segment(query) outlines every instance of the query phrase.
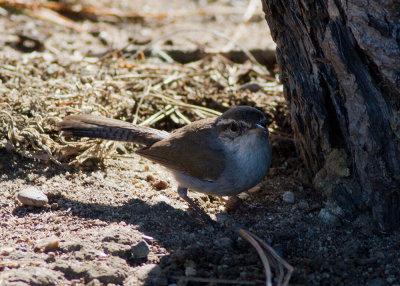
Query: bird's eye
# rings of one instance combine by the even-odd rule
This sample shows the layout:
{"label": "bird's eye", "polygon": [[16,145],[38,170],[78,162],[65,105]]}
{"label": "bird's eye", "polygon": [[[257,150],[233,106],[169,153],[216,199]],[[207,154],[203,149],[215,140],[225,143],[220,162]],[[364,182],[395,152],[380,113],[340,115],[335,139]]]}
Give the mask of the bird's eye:
{"label": "bird's eye", "polygon": [[239,128],[238,123],[234,121],[232,121],[230,125],[230,130],[233,132],[237,132]]}

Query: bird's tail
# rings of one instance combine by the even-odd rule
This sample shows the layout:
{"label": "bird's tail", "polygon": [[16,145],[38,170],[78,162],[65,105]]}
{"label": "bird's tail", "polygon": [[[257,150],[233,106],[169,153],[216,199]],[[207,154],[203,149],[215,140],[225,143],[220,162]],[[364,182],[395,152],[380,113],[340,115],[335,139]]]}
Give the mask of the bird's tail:
{"label": "bird's tail", "polygon": [[142,144],[146,146],[150,146],[156,142],[169,137],[169,133],[168,132],[155,129],[148,127],[134,125],[120,120],[106,118],[92,115],[81,114],[79,115],[73,115],[65,117],[65,119],[57,124],[57,130],[62,131],[64,136],[97,138],[120,141],[124,141]]}

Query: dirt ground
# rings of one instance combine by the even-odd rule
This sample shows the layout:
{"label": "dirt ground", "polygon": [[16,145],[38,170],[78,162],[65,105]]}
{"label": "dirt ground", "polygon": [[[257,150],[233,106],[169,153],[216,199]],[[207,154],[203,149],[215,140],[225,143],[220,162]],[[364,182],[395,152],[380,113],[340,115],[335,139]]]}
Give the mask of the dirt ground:
{"label": "dirt ground", "polygon": [[[273,159],[271,171],[261,184],[248,192],[239,195],[240,201],[233,209],[217,197],[190,192],[190,197],[214,218],[221,212],[263,239],[295,268],[289,285],[400,285],[400,232],[381,233],[365,214],[351,221],[344,217],[340,209],[328,202],[304,180],[304,171],[295,150],[281,85],[277,83],[273,58],[273,44],[259,4],[246,20],[244,16],[252,8],[248,1],[110,1],[45,2],[63,5],[91,5],[104,9],[83,12],[77,9],[68,11],[38,4],[22,7],[11,2],[0,4],[0,274],[0,285],[265,285],[262,264],[255,250],[245,241],[226,229],[195,220],[179,197],[172,176],[160,166],[133,154],[134,147],[130,144],[114,144],[97,140],[62,138],[54,129],[55,123],[67,115],[80,112],[98,114],[170,130],[197,119],[215,115],[237,105],[251,105],[263,110],[268,117],[273,148]],[[30,185],[47,194],[48,204],[39,208],[22,205],[15,196]],[[141,17],[131,17],[123,12],[137,12]],[[249,51],[255,58],[245,60]]]}

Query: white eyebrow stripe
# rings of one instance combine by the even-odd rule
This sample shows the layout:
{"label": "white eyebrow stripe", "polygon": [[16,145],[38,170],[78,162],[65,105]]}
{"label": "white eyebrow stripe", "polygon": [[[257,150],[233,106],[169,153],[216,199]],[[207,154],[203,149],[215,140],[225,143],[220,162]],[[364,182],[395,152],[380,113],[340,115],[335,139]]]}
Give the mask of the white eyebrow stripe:
{"label": "white eyebrow stripe", "polygon": [[240,121],[232,119],[228,118],[230,119],[222,119],[218,121],[217,125],[228,125],[232,123],[233,122],[237,122],[241,124],[239,125],[241,125],[248,128],[252,128],[252,125],[244,121]]}

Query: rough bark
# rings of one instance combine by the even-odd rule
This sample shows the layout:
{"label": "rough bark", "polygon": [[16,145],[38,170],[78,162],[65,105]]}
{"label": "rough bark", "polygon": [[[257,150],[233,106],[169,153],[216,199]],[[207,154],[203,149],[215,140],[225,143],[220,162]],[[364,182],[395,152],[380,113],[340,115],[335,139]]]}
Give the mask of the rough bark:
{"label": "rough bark", "polygon": [[400,227],[400,26],[400,2],[396,0],[383,1],[351,0],[346,1],[334,0],[319,0],[315,1],[299,0],[288,1],[280,0],[262,0],[264,12],[273,37],[277,45],[277,60],[286,98],[289,104],[292,117],[292,125],[298,140],[298,149],[313,180],[315,187],[324,191],[348,214],[355,215],[361,211],[371,211],[374,218],[381,228],[386,230]]}

